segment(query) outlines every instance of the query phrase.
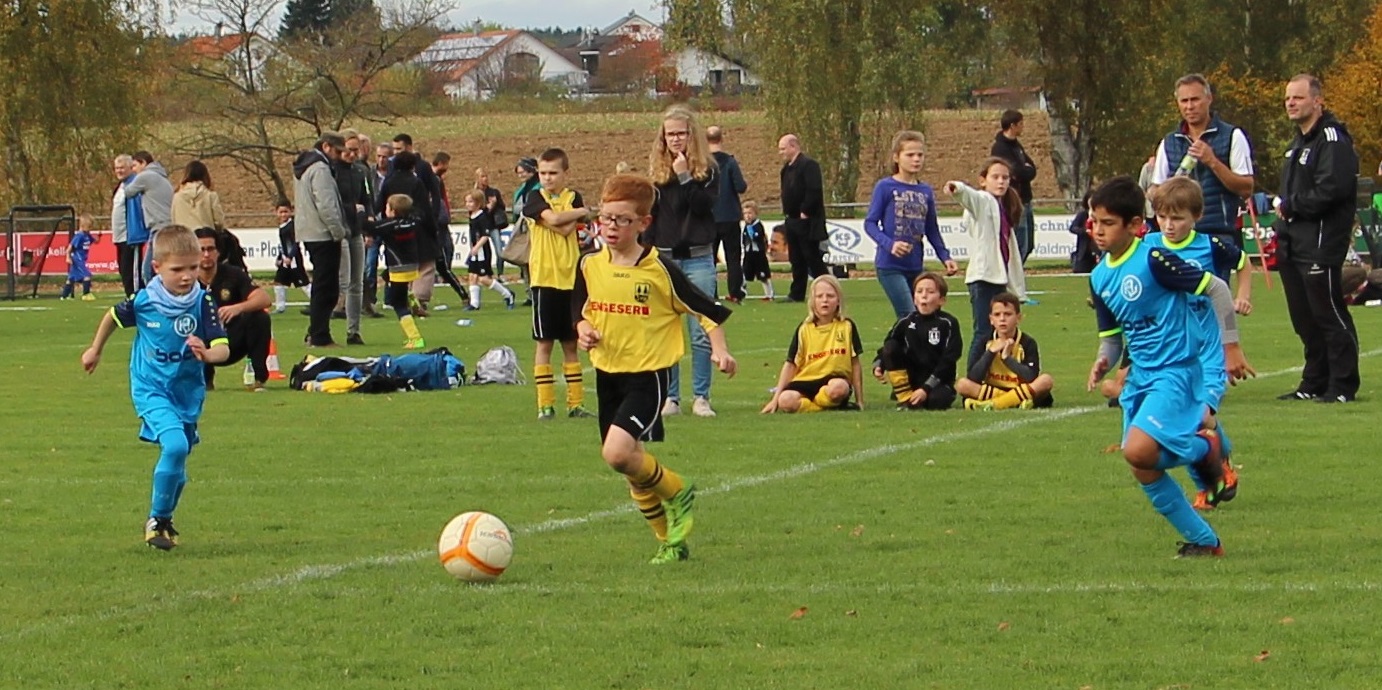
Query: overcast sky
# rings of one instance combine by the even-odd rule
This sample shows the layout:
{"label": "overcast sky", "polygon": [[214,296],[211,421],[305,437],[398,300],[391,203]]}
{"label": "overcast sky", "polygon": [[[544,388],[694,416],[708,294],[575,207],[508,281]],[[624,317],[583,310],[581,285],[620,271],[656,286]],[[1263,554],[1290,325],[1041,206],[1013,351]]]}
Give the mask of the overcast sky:
{"label": "overcast sky", "polygon": [[[452,11],[448,18],[454,28],[468,27],[476,18],[488,23],[495,23],[514,28],[543,28],[554,26],[573,29],[583,27],[605,27],[625,16],[632,10],[653,21],[661,22],[664,15],[659,0],[560,0],[556,2],[535,3],[524,0],[473,0],[456,2],[460,9]],[[174,19],[172,30],[176,32],[198,33],[209,30],[201,20],[185,11],[179,11]]]}

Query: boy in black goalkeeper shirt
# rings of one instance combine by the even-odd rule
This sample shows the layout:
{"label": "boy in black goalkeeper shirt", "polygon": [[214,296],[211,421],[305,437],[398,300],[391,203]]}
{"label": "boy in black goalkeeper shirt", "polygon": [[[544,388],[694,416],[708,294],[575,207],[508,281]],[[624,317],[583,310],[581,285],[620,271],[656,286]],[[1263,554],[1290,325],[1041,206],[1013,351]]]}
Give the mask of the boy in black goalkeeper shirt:
{"label": "boy in black goalkeeper shirt", "polygon": [[875,361],[874,377],[892,386],[894,399],[901,409],[943,410],[950,408],[956,397],[955,386],[957,362],[964,353],[960,328],[955,317],[942,310],[948,291],[944,276],[928,271],[917,277],[913,284],[913,300],[917,310],[899,320],[887,335]]}

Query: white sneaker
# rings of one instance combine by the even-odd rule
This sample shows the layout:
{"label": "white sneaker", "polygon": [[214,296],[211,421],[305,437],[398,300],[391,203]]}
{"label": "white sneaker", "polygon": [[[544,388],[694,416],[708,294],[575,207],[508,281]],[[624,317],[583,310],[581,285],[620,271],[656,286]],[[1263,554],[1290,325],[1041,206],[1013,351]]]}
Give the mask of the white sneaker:
{"label": "white sneaker", "polygon": [[663,417],[679,415],[681,412],[679,402],[675,399],[668,398],[665,402],[660,413]]}
{"label": "white sneaker", "polygon": [[716,417],[716,413],[711,406],[707,398],[697,396],[694,400],[692,407],[693,414],[699,417]]}

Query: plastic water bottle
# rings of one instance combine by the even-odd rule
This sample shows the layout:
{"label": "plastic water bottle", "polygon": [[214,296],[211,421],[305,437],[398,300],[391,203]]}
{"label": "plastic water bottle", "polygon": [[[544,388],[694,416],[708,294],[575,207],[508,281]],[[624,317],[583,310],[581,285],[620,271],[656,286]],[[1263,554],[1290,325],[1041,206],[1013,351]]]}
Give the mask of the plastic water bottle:
{"label": "plastic water bottle", "polygon": [[459,319],[455,322],[456,326],[461,327],[467,327],[473,324],[471,319]]}
{"label": "plastic water bottle", "polygon": [[1193,170],[1197,162],[1193,156],[1187,153],[1180,162],[1175,174],[1175,176],[1185,176],[1190,174]]}
{"label": "plastic water bottle", "polygon": [[243,385],[248,387],[254,385],[256,381],[251,363],[247,361],[245,367],[243,375]]}

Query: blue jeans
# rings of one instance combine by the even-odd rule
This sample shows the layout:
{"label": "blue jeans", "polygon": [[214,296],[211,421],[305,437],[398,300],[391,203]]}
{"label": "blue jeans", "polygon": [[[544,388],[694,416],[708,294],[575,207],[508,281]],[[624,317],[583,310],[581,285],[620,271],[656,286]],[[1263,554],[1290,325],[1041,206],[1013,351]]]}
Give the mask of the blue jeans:
{"label": "blue jeans", "polygon": [[963,372],[957,372],[961,376],[966,376],[968,371],[981,356],[993,331],[989,318],[992,297],[1006,291],[1006,285],[976,281],[967,285],[971,303],[973,324],[973,333],[966,366]]}
{"label": "blue jeans", "polygon": [[1034,249],[1036,228],[1034,222],[1034,213],[1032,205],[1028,203],[1023,205],[1023,212],[1015,232],[1019,247],[1021,262],[1023,265]]}
{"label": "blue jeans", "polygon": [[377,292],[377,280],[381,241],[375,238],[366,250],[363,276],[364,290],[364,303],[372,305],[378,303]]}
{"label": "blue jeans", "polygon": [[915,310],[913,295],[912,283],[923,271],[910,271],[895,269],[876,269],[877,279],[886,295],[898,319],[902,318]]}
{"label": "blue jeans", "polygon": [[[695,317],[686,317],[690,332],[693,373],[693,389],[695,396],[709,398],[712,373],[711,350],[708,336]],[[680,267],[692,284],[712,298],[716,296],[717,279],[713,256],[701,257],[672,261]],[[680,401],[680,364],[673,364],[670,373],[670,382],[667,398]]]}

